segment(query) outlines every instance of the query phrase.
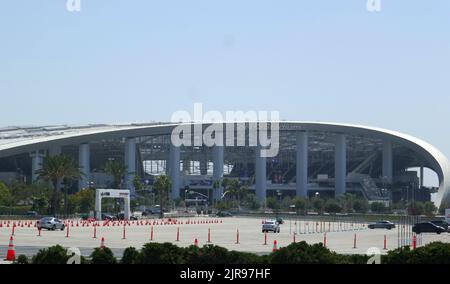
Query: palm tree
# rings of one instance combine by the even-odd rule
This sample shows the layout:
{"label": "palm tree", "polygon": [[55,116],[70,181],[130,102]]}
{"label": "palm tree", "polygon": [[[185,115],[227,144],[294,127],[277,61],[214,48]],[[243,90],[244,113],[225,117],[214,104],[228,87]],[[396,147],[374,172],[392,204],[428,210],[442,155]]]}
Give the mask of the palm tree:
{"label": "palm tree", "polygon": [[[219,199],[222,197],[217,195],[219,194],[218,193],[221,186],[221,184],[219,180],[217,180],[213,182],[213,197],[214,203]],[[218,198],[216,198],[217,196]]]}
{"label": "palm tree", "polygon": [[170,177],[165,175],[161,175],[156,178],[156,180],[154,186],[155,191],[157,192],[159,197],[160,203],[160,218],[162,219],[164,216],[164,201],[166,196],[168,196],[169,192],[170,192],[172,183]]}
{"label": "palm tree", "polygon": [[236,201],[236,198],[239,199],[239,190],[241,186],[240,182],[237,180],[232,180],[229,184],[229,188],[230,194],[232,197],[233,201]]}
{"label": "palm tree", "polygon": [[[51,205],[51,214],[55,214],[57,206],[57,195],[59,192],[61,187],[61,183],[64,179],[68,184],[69,181],[79,179],[82,175],[80,169],[75,166],[75,162],[73,158],[69,156],[65,155],[58,155],[54,156],[49,156],[45,158],[43,164],[42,168],[36,172],[39,176],[39,178],[51,182],[53,186],[54,190]],[[67,209],[67,194],[68,186],[65,186],[65,204]]]}
{"label": "palm tree", "polygon": [[109,160],[105,165],[104,170],[105,172],[113,177],[114,181],[113,188],[114,186],[117,190],[121,187],[122,179],[127,173],[127,167],[122,162],[113,160]]}
{"label": "palm tree", "polygon": [[227,193],[230,185],[231,184],[231,180],[227,178],[226,178],[222,180],[222,184],[221,184],[225,193]]}

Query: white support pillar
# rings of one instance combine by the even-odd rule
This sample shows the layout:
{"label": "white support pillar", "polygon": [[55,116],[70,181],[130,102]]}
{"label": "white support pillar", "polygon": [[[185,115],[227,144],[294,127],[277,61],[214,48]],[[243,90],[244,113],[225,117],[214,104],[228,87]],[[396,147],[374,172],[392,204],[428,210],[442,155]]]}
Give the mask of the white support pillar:
{"label": "white support pillar", "polygon": [[129,189],[132,197],[135,196],[135,189],[134,184],[133,182],[136,175],[136,139],[134,138],[127,138],[125,142],[125,165],[127,168],[126,185],[127,189]]}
{"label": "white support pillar", "polygon": [[79,164],[80,170],[82,174],[81,178],[79,180],[78,186],[79,190],[80,190],[89,186],[90,178],[90,146],[88,143],[84,143],[79,145]]}
{"label": "white support pillar", "polygon": [[346,187],[347,167],[346,163],[347,163],[346,139],[345,134],[340,134],[336,137],[335,152],[335,196],[342,195],[346,193]]}
{"label": "white support pillar", "polygon": [[173,146],[171,142],[170,148],[169,167],[169,176],[171,177],[172,185],[172,191],[171,195],[172,199],[175,199],[180,197],[180,185],[181,187],[180,178],[180,161],[181,151],[180,147]]}
{"label": "white support pillar", "polygon": [[298,132],[296,140],[297,144],[296,163],[296,197],[308,197],[308,132]]}
{"label": "white support pillar", "polygon": [[266,159],[265,157],[261,157],[261,147],[259,146],[256,151],[255,169],[256,181],[255,187],[256,195],[258,201],[261,205],[265,205],[267,189],[267,170]]}
{"label": "white support pillar", "polygon": [[[217,182],[217,181],[221,183],[224,173],[224,146],[214,146],[213,153],[213,182]],[[220,200],[223,194],[223,189],[222,184],[220,184],[218,189],[215,189],[214,195],[214,199],[216,200]]]}
{"label": "white support pillar", "polygon": [[41,170],[43,165],[43,160],[45,156],[39,151],[36,151],[32,153],[31,152],[30,156],[32,160],[32,172],[31,174],[32,178],[32,182],[36,182],[38,180],[39,176],[37,173],[37,171]]}
{"label": "white support pillar", "polygon": [[389,182],[389,184],[393,182],[393,154],[392,143],[390,140],[386,140],[384,141],[383,141],[382,162],[382,170],[383,180],[384,178],[388,184]]}

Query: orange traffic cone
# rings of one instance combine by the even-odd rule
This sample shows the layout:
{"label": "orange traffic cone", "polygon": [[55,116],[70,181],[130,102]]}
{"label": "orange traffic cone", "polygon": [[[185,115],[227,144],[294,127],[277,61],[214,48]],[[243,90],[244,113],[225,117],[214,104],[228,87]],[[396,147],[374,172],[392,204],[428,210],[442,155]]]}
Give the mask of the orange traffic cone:
{"label": "orange traffic cone", "polygon": [[197,240],[196,238],[194,244],[197,248],[199,245],[198,238]]}
{"label": "orange traffic cone", "polygon": [[278,249],[278,244],[276,239],[274,242],[273,252],[276,252]]}
{"label": "orange traffic cone", "polygon": [[13,242],[13,238],[11,235],[10,240],[9,247],[7,253],[6,261],[14,261],[16,259],[15,255],[15,251]]}
{"label": "orange traffic cone", "polygon": [[105,238],[103,237],[102,236],[101,243],[100,247],[103,248],[105,247]]}

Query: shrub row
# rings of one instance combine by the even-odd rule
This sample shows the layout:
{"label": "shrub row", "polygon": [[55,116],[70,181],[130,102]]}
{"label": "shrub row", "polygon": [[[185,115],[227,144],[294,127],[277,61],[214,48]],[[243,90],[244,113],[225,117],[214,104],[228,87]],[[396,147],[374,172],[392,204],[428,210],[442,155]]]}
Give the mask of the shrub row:
{"label": "shrub row", "polygon": [[[309,245],[305,241],[287,246],[269,255],[260,256],[252,253],[230,251],[219,246],[209,245],[202,247],[191,246],[186,248],[179,247],[169,243],[158,244],[154,243],[147,243],[141,250],[131,247],[126,249],[120,261],[117,260],[110,248],[96,248],[88,259],[81,257],[81,264],[363,264],[367,263],[369,257],[364,255],[342,255],[331,251],[320,244]],[[394,250],[382,257],[382,264],[450,264],[450,244],[436,242],[414,250],[407,248]],[[66,249],[58,245],[41,250],[30,260],[23,255],[19,256],[16,262],[18,264],[67,264],[71,258]]]}

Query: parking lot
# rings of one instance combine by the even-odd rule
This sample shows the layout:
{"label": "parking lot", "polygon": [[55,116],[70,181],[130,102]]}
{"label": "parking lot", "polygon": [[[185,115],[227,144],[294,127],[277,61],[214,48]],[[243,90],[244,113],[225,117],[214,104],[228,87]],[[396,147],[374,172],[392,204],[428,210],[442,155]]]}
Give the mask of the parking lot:
{"label": "parking lot", "polygon": [[[119,258],[124,249],[131,246],[138,248],[151,241],[153,227],[153,241],[158,243],[169,242],[182,246],[193,245],[196,238],[200,246],[208,244],[208,233],[212,244],[218,245],[228,249],[263,254],[271,253],[275,239],[278,244],[278,248],[286,246],[294,242],[305,241],[310,244],[324,242],[326,237],[327,247],[336,252],[346,254],[365,254],[369,248],[377,247],[384,254],[385,237],[387,250],[398,248],[398,230],[367,230],[367,224],[360,223],[320,222],[297,220],[287,220],[281,227],[281,234],[267,233],[267,245],[265,235],[261,231],[262,220],[255,218],[234,217],[230,218],[183,218],[171,223],[163,222],[159,220],[136,222],[131,222],[125,226],[117,222],[106,224],[101,222],[95,227],[91,224],[84,224],[76,220],[70,221],[69,234],[67,238],[67,228],[63,231],[53,231],[41,230],[41,237],[33,224],[26,221],[10,221],[9,228],[4,220],[0,232],[0,258],[5,257],[14,222],[16,222],[14,229],[14,244],[16,248],[16,254],[24,254],[30,256],[36,253],[40,248],[52,246],[58,244],[64,247],[75,247],[80,249],[83,255],[89,255],[93,248],[100,246],[101,239],[105,238],[105,246],[110,247]],[[424,245],[434,241],[450,242],[450,235],[423,234],[420,244]]]}

